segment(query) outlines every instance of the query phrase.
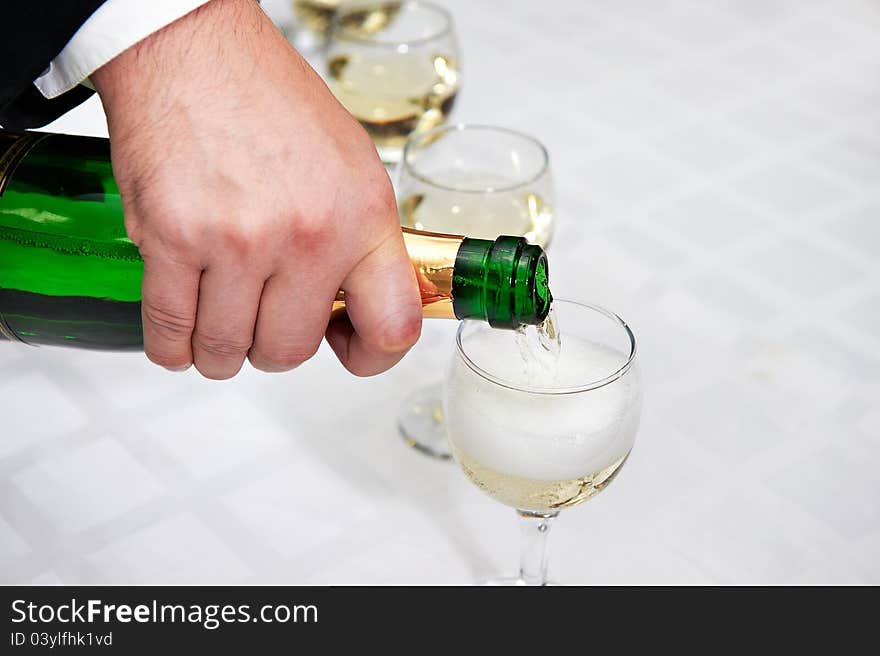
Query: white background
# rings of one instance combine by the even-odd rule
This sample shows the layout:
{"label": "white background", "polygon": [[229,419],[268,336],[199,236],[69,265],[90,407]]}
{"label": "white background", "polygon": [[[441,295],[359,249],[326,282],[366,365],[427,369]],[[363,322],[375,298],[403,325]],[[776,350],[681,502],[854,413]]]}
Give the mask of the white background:
{"label": "white background", "polygon": [[[550,255],[553,293],[603,303],[630,321],[638,338],[646,389],[645,416],[632,458],[610,490],[559,518],[551,539],[551,577],[569,583],[880,583],[880,39],[880,3],[875,0],[685,0],[481,1],[451,0],[464,55],[465,82],[454,119],[505,125],[534,133],[549,146],[557,187],[558,228]],[[407,391],[439,375],[451,348],[452,324],[426,325],[425,339],[394,371],[371,380],[347,376],[327,348],[295,373],[270,376],[248,369],[233,381],[220,383],[163,372],[139,356],[0,346],[0,582],[93,583],[464,583],[516,570],[518,532],[513,513],[476,491],[452,464],[431,461],[405,448],[393,429],[396,410]],[[94,99],[51,127],[60,131],[106,135],[100,106]],[[279,20],[288,14],[284,0],[264,3]]]}

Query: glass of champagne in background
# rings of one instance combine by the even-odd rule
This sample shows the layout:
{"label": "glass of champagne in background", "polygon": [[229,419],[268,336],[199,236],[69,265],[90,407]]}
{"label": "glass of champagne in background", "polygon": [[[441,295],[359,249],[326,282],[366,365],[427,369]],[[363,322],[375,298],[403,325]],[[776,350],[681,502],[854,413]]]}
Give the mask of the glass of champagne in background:
{"label": "glass of champagne in background", "polygon": [[[534,137],[503,128],[477,125],[449,125],[414,135],[408,142],[398,168],[397,193],[402,226],[435,232],[468,235],[477,238],[494,239],[500,235],[524,236],[528,241],[546,248],[553,232],[553,195],[548,152]],[[451,454],[443,421],[441,392],[442,382],[438,380],[433,384],[418,388],[406,399],[398,418],[398,428],[407,443],[422,452],[440,458],[450,458]]]}
{"label": "glass of champagne in background", "polygon": [[489,496],[515,509],[520,517],[523,540],[519,576],[489,583],[546,585],[547,554],[546,543],[551,521],[562,510],[587,500],[608,485],[626,461],[634,442],[640,418],[641,388],[634,335],[624,321],[616,315],[599,307],[563,300],[554,300],[550,311],[558,329],[555,350],[540,341],[534,327],[513,334],[469,321],[461,322],[457,335],[457,351],[447,372],[444,389],[445,418],[454,456],[469,479]]}
{"label": "glass of champagne in background", "polygon": [[326,41],[336,11],[344,0],[293,0],[292,4],[293,12],[299,26],[306,30],[317,43],[322,43]]}
{"label": "glass of champagne in background", "polygon": [[390,2],[356,0],[341,4],[333,17],[326,57],[328,85],[339,100],[365,128],[375,143],[383,163],[392,164],[399,162],[404,144],[410,135],[428,130],[445,122],[452,108],[461,82],[460,57],[450,14],[440,6],[418,0]]}
{"label": "glass of champagne in background", "polygon": [[291,42],[301,54],[307,55],[315,53],[325,46],[328,40],[332,23],[337,10],[344,0],[292,0],[291,4],[294,20],[292,24],[285,24],[280,26]]}

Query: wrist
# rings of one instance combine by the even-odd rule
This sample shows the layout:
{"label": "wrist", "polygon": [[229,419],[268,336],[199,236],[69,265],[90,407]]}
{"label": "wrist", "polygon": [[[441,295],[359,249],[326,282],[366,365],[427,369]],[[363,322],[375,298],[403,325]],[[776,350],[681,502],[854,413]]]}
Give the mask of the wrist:
{"label": "wrist", "polygon": [[115,116],[165,104],[164,96],[171,91],[178,95],[188,87],[195,89],[218,62],[223,60],[222,51],[229,49],[234,36],[246,34],[254,28],[260,15],[265,17],[255,0],[212,0],[163,27],[125,50],[92,73],[90,80],[101,99],[109,120]]}
{"label": "wrist", "polygon": [[47,99],[55,98],[81,84],[85,84],[95,71],[127,49],[211,0],[152,0],[148,3],[125,0],[104,0],[79,28],[63,48],[50,62],[48,67],[33,83]]}

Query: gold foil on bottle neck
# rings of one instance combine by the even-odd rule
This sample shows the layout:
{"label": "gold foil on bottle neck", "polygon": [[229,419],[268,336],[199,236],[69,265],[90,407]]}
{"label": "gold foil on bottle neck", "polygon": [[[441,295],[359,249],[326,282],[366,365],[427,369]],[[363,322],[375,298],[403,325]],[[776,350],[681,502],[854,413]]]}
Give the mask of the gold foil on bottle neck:
{"label": "gold foil on bottle neck", "polygon": [[[403,227],[403,235],[407,250],[415,271],[420,291],[424,318],[455,318],[452,300],[452,287],[455,262],[463,236],[422,232]],[[345,291],[339,291],[332,306],[331,318],[336,318],[345,312]]]}

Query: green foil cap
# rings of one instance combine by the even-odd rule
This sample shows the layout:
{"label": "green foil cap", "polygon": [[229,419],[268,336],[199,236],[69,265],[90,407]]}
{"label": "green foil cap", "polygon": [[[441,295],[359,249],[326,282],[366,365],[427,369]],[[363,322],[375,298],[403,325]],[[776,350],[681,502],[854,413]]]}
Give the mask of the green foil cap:
{"label": "green foil cap", "polygon": [[454,269],[452,290],[453,308],[457,318],[485,320],[494,328],[514,329],[523,324],[540,324],[548,314],[552,298],[548,285],[548,269],[546,256],[541,246],[531,245],[522,237],[502,236],[493,241],[465,238],[459,248]]}

